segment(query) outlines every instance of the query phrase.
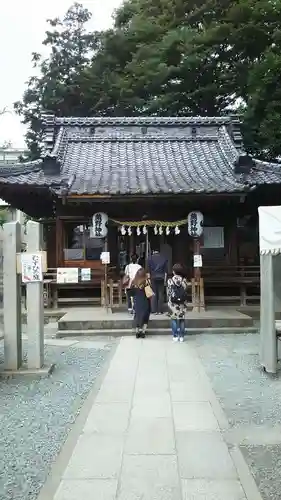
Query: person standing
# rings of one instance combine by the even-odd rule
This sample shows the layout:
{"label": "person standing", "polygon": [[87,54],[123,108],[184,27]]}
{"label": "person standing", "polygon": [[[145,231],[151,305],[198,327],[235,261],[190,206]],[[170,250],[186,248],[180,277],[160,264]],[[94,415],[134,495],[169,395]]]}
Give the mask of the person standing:
{"label": "person standing", "polygon": [[136,338],[145,338],[147,328],[151,310],[150,303],[151,298],[153,293],[148,279],[147,278],[145,270],[142,268],[138,270],[132,283],[132,292],[134,303],[134,318],[133,323],[136,333]]}
{"label": "person standing", "polygon": [[137,272],[141,267],[138,263],[138,257],[135,253],[131,257],[131,263],[126,266],[125,271],[123,282],[126,287],[126,291],[128,308],[128,312],[133,315],[133,304],[132,287],[132,283],[135,277]]}
{"label": "person standing", "polygon": [[152,301],[152,313],[159,314],[163,314],[164,298],[165,284],[166,284],[168,268],[168,259],[160,253],[158,249],[155,249],[152,255],[148,261],[148,272],[151,280],[151,284],[154,294]]}
{"label": "person standing", "polygon": [[173,267],[173,276],[169,279],[167,284],[168,306],[171,312],[171,325],[173,337],[173,340],[183,342],[185,334],[185,316],[187,309],[187,289],[190,284],[186,281],[184,270],[181,264],[175,264]]}

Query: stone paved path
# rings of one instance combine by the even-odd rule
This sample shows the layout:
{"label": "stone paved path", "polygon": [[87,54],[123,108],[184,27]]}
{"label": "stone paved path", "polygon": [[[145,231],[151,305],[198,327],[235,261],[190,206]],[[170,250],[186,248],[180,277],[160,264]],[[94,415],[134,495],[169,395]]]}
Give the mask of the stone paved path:
{"label": "stone paved path", "polygon": [[169,500],[261,500],[259,494],[240,451],[235,445],[228,447],[223,436],[228,427],[228,422],[213,392],[208,378],[196,353],[196,349],[188,341],[183,344],[172,343],[170,337],[139,340],[132,338],[122,338],[72,453],[66,462],[57,490],[47,497],[51,500]]}

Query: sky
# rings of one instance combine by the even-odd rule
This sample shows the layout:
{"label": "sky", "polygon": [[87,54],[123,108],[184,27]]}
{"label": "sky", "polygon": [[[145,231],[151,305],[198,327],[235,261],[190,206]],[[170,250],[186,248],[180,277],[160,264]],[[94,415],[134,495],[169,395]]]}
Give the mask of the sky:
{"label": "sky", "polygon": [[[14,147],[24,147],[24,137],[25,129],[20,122],[20,118],[13,112],[13,103],[21,98],[26,87],[26,82],[33,73],[31,58],[31,52],[42,52],[41,45],[47,26],[46,19],[63,16],[67,10],[72,4],[72,0],[3,0],[1,3],[0,26],[0,109],[6,108],[8,112],[0,116],[0,145],[7,141],[11,141]],[[96,29],[104,29],[110,27],[112,23],[112,13],[122,2],[118,0],[80,0],[80,2],[91,11],[93,15],[88,27]]]}

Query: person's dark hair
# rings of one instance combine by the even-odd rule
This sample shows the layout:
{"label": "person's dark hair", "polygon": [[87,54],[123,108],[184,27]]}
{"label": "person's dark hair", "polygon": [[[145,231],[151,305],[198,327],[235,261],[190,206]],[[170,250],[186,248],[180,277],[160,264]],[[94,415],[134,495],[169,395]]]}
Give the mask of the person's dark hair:
{"label": "person's dark hair", "polygon": [[172,269],[174,274],[182,277],[186,277],[186,272],[183,265],[179,263],[175,263]]}
{"label": "person's dark hair", "polygon": [[138,260],[138,258],[137,254],[132,254],[131,257],[131,262],[134,264],[136,264]]}

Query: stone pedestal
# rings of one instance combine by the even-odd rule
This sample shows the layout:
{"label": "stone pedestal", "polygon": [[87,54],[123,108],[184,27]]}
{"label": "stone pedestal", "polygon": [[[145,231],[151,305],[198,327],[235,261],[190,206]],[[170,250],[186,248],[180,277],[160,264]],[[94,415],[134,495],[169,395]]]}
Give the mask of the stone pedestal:
{"label": "stone pedestal", "polygon": [[3,251],[3,269],[4,273],[3,280],[4,323],[4,346],[5,370],[16,370],[20,368],[22,363],[22,342],[21,319],[21,275],[17,273],[17,259],[16,254],[21,252],[21,227],[19,222],[12,222],[4,224],[3,234],[4,238]]}
{"label": "stone pedestal", "polygon": [[[34,370],[42,368],[44,364],[44,310],[43,287],[43,282],[27,283],[27,323],[28,345],[28,369]],[[42,250],[43,240],[42,226],[38,222],[28,221],[27,226],[27,253],[36,253]]]}
{"label": "stone pedestal", "polygon": [[279,258],[274,256],[270,253],[260,256],[260,286],[261,290],[260,297],[260,361],[265,370],[270,373],[276,373],[277,369],[277,346],[275,322],[275,282],[280,278],[276,276],[274,278],[274,259]]}

